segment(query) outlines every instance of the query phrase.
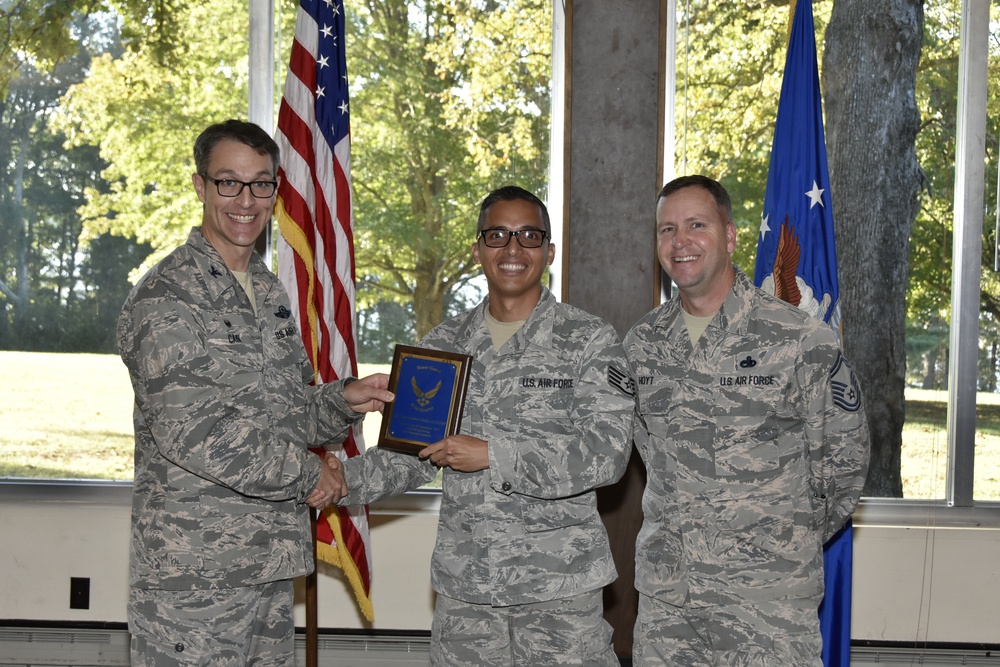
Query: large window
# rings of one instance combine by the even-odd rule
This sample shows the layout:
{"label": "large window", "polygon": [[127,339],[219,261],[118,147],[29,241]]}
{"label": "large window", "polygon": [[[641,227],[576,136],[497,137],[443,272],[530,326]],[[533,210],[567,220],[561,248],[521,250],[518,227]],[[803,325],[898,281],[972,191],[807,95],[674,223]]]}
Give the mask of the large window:
{"label": "large window", "polygon": [[[988,67],[988,89],[978,94],[972,80],[964,89],[959,85],[962,54],[962,1],[936,0],[925,3],[923,42],[916,83],[916,100],[921,119],[915,147],[921,176],[920,207],[910,238],[909,287],[906,308],[906,360],[905,419],[898,465],[904,499],[956,502],[955,489],[969,488],[965,503],[1000,499],[1000,394],[998,390],[998,291],[996,251],[997,167],[1000,132],[1000,7],[991,3],[988,39],[970,52]],[[752,276],[773,130],[788,34],[789,6],[736,5],[705,0],[677,2],[674,165],[677,173],[706,173],[720,178],[733,195],[738,233],[737,263]],[[956,211],[956,156],[961,128],[959,94],[966,95],[962,108],[986,113],[986,169],[958,179],[970,189],[985,188],[984,209]],[[972,287],[953,262],[956,243],[977,238],[984,221],[982,262],[976,247],[967,246]],[[833,2],[813,2],[820,68],[823,64],[824,40]],[[971,369],[954,374],[958,351],[972,349]],[[949,437],[948,412],[965,427]],[[966,333],[978,322],[978,332],[953,340],[959,321]],[[964,280],[962,301],[952,300]],[[963,381],[972,389],[958,394]]]}
{"label": "large window", "polygon": [[[117,14],[47,16],[38,25],[27,13],[29,2],[14,3],[8,48],[0,51],[14,74],[5,81],[0,149],[5,168],[0,176],[0,476],[129,480],[132,474],[132,396],[127,374],[115,351],[115,319],[133,281],[186,237],[189,228],[200,223],[200,205],[191,186],[191,145],[200,128],[227,117],[247,117],[252,65],[260,52],[273,52],[274,107],[279,101],[297,14],[297,1],[273,1],[271,45],[231,38],[238,34],[261,40],[243,1],[182,3],[167,14],[150,14],[147,3],[121,2]],[[545,196],[548,177],[553,6],[549,0],[506,0],[500,3],[346,2],[358,295],[357,332],[359,373],[386,370],[395,343],[412,344],[438,322],[479,302],[484,288],[470,253],[479,201],[492,187],[513,182]],[[378,414],[365,421],[365,440],[377,441]],[[32,36],[44,29],[60,36],[49,48]],[[254,0],[253,13],[269,4]]]}
{"label": "large window", "polygon": [[147,3],[120,3],[120,13],[79,14],[68,8],[37,15],[37,2],[8,2],[6,42],[0,52],[4,103],[0,124],[0,266],[0,369],[3,397],[0,407],[0,474],[11,477],[78,478],[129,480],[132,476],[132,394],[126,371],[116,354],[115,321],[134,278],[183,240],[192,225],[199,224],[201,206],[191,186],[193,132],[213,121],[247,115],[247,42],[231,36],[248,33],[245,4],[232,2],[187,4],[170,15],[151,14]]}
{"label": "large window", "polygon": [[[31,18],[14,10],[0,80],[4,100],[0,122],[0,448],[0,476],[129,479],[131,475],[131,398],[125,370],[115,354],[114,320],[133,279],[182,240],[201,209],[189,184],[194,130],[221,118],[246,116],[250,57],[247,41],[230,39],[249,30],[246,2],[189,2],[169,16],[146,15],[146,3],[122,2],[120,14],[45,16],[48,38],[40,41]],[[497,184],[515,182],[546,195],[549,158],[552,5],[546,1],[510,0],[498,4],[369,1],[347,3],[357,249],[359,358],[362,374],[385,367],[395,342],[412,343],[442,318],[471,306],[484,291],[467,253],[478,200]],[[982,261],[955,268],[956,227],[955,194],[962,35],[959,0],[926,2],[924,38],[916,92],[921,121],[916,147],[923,180],[908,260],[906,414],[899,464],[903,499],[953,500],[957,486],[963,502],[1000,500],[1000,283],[997,279],[997,160],[1000,142],[1000,7],[991,2],[986,42],[973,53],[986,58],[988,88],[973,101],[985,110],[986,168],[973,176],[984,192]],[[676,4],[675,170],[719,175],[740,204],[738,264],[751,271],[787,34],[788,7],[689,0]],[[295,17],[295,2],[274,2],[275,103],[280,93]],[[953,340],[958,323],[968,332],[970,316],[976,326],[972,370],[954,375],[967,339]],[[814,10],[820,53],[832,3],[815,2]],[[971,271],[976,286],[954,302],[955,284]],[[366,440],[374,442],[379,420],[368,419]]]}

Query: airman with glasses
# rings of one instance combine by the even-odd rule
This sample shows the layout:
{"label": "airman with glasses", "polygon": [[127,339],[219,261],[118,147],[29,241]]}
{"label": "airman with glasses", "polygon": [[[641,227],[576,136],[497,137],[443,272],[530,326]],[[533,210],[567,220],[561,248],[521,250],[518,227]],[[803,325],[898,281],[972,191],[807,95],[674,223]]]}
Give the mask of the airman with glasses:
{"label": "airman with glasses", "polygon": [[611,644],[611,627],[603,618],[602,588],[617,577],[607,535],[596,507],[595,488],[617,481],[627,465],[634,405],[629,366],[617,334],[606,321],[557,300],[541,281],[555,255],[547,209],[537,196],[519,187],[509,186],[492,191],[481,203],[471,253],[487,278],[488,296],[478,307],[444,321],[419,341],[421,346],[473,356],[461,432],[425,447],[416,457],[376,448],[344,463],[349,495],[341,504],[363,504],[421,486],[443,469],[443,490],[437,541],[431,565],[431,582],[437,594],[432,632],[431,665],[534,667],[538,665],[585,665],[603,667],[619,665]]}
{"label": "airman with glasses", "polygon": [[206,128],[195,141],[193,185],[203,205],[201,226],[192,229],[186,242],[148,271],[131,292],[117,321],[118,350],[130,374],[134,395],[135,454],[128,615],[133,667],[180,667],[184,665],[258,665],[295,667],[293,579],[314,568],[309,508],[322,508],[344,495],[343,474],[336,456],[318,457],[306,447],[336,446],[362,415],[393,399],[384,374],[311,386],[311,368],[283,286],[254,251],[254,243],[270,220],[278,181],[279,146],[260,126],[232,119]]}

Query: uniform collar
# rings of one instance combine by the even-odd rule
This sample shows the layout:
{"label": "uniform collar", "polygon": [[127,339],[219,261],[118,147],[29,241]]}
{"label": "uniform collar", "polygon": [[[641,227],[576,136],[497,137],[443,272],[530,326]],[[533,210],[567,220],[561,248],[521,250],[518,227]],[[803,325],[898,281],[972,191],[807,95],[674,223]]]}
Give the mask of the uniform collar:
{"label": "uniform collar", "polygon": [[[185,245],[191,249],[191,255],[202,276],[206,288],[213,301],[218,301],[228,289],[238,289],[235,279],[219,253],[202,234],[200,227],[192,227]],[[248,269],[252,275],[255,293],[262,297],[270,290],[273,275],[256,252],[252,252]]]}
{"label": "uniform collar", "polygon": [[742,335],[747,331],[753,303],[752,297],[757,289],[742,270],[734,266],[735,279],[732,287],[720,311],[713,320],[713,324],[725,331],[730,331]]}
{"label": "uniform collar", "polygon": [[[511,339],[504,345],[504,349],[514,352],[523,351],[529,344],[548,346],[551,339],[554,309],[557,302],[553,294],[543,284],[540,299],[523,325]],[[458,334],[458,338],[469,340],[481,355],[485,350],[492,350],[492,342],[486,323],[486,315],[489,305],[488,295],[478,306],[469,312]]]}
{"label": "uniform collar", "polygon": [[[734,282],[725,300],[706,330],[729,331],[740,334],[746,332],[753,303],[752,298],[756,289],[744,272],[734,265]],[[652,323],[653,328],[664,332],[669,336],[683,324],[682,309],[680,297],[676,296],[662,306],[660,311]]]}
{"label": "uniform collar", "polygon": [[557,302],[553,294],[543,285],[541,290],[541,294],[538,302],[521,328],[507,343],[513,352],[522,352],[530,343],[547,347],[551,344],[554,306]]}

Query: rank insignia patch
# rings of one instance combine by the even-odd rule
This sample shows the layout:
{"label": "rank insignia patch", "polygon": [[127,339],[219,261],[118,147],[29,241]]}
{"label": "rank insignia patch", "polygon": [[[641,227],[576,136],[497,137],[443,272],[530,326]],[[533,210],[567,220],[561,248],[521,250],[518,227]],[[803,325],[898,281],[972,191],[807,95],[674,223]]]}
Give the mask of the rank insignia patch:
{"label": "rank insignia patch", "polygon": [[834,403],[843,410],[849,412],[857,412],[861,406],[861,394],[856,377],[843,354],[840,353],[830,372],[830,380],[834,398]]}
{"label": "rank insignia patch", "polygon": [[626,372],[612,364],[608,368],[608,380],[610,385],[617,388],[627,395],[634,396],[635,392],[635,385],[631,377]]}

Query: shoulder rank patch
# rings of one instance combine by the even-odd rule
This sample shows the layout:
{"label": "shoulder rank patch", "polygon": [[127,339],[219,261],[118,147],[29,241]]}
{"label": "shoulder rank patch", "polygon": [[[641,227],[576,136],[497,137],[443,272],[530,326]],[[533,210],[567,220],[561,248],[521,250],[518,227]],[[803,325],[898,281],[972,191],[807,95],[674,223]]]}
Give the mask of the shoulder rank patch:
{"label": "shoulder rank patch", "polygon": [[843,410],[849,412],[857,412],[861,406],[861,394],[856,377],[843,354],[839,352],[838,357],[830,372],[830,380],[834,403]]}
{"label": "shoulder rank patch", "polygon": [[608,371],[608,381],[611,386],[618,389],[627,395],[634,396],[635,392],[635,385],[628,373],[613,364],[609,364]]}

